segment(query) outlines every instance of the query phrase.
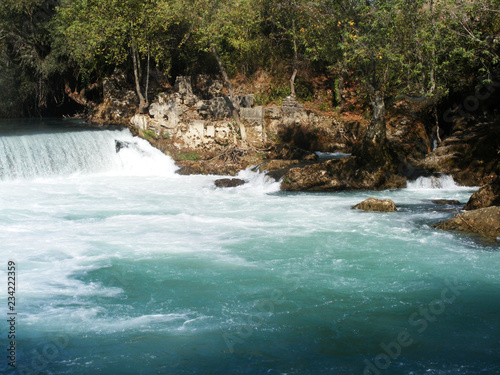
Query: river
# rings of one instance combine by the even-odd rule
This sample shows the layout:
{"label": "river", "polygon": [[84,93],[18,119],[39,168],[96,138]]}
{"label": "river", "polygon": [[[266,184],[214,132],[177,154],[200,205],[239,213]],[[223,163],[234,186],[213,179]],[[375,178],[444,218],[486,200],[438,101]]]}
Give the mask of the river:
{"label": "river", "polygon": [[[437,374],[500,374],[500,253],[497,246],[469,236],[435,230],[429,225],[454,216],[453,207],[434,205],[432,199],[456,199],[464,204],[476,189],[456,186],[450,177],[443,176],[438,187],[426,178],[410,184],[406,189],[379,192],[281,193],[278,183],[248,169],[239,175],[250,182],[237,188],[215,189],[215,176],[179,176],[172,160],[125,130],[83,129],[72,122],[46,121],[3,121],[0,125],[0,238],[2,258],[0,300],[2,319],[0,372],[7,374]],[[351,210],[351,206],[371,196],[392,199],[400,209],[394,213],[369,213]],[[7,262],[16,264],[15,315],[8,314]],[[8,339],[8,319],[15,316],[15,340]],[[13,350],[16,368],[10,366],[8,357]],[[13,340],[15,349],[8,351]]]}

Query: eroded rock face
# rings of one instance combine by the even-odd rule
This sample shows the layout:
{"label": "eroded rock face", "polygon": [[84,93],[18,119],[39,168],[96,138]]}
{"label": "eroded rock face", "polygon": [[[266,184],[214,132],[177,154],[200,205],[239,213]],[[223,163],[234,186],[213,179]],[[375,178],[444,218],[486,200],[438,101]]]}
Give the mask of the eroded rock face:
{"label": "eroded rock face", "polygon": [[352,207],[352,209],[357,209],[366,211],[385,212],[393,212],[397,211],[397,207],[393,201],[388,199],[381,200],[376,198],[369,198],[364,201]]}
{"label": "eroded rock face", "polygon": [[464,213],[444,222],[434,225],[435,228],[443,230],[447,230],[458,231],[472,234],[476,234],[491,239],[496,239],[500,237],[500,207],[496,206],[484,208],[464,212]]}
{"label": "eroded rock face", "polygon": [[494,206],[500,206],[500,179],[497,179],[496,181],[490,184],[485,185],[472,195],[467,203],[464,208],[464,210],[472,210]]}

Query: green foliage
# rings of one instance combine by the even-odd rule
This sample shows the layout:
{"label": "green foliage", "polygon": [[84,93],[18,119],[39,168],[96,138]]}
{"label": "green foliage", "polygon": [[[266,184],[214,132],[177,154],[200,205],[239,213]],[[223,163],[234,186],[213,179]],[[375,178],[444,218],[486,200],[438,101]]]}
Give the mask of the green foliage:
{"label": "green foliage", "polygon": [[155,131],[151,129],[144,129],[146,130],[142,130],[143,138],[147,140],[153,138],[153,139],[157,139],[158,137]]}
{"label": "green foliage", "polygon": [[281,83],[271,84],[268,90],[259,92],[255,96],[255,101],[256,105],[263,105],[272,104],[281,105],[283,99],[290,95],[290,89],[289,85]]}
{"label": "green foliage", "polygon": [[176,159],[180,161],[196,161],[202,158],[201,157],[199,154],[198,154],[194,152],[184,152],[186,153],[181,153],[177,155]]}
{"label": "green foliage", "polygon": [[331,109],[331,104],[326,101],[322,101],[320,104],[320,110],[324,112],[332,110]]}
{"label": "green foliage", "polygon": [[[295,88],[299,100],[310,101],[314,96],[314,88],[300,75],[306,63],[312,62],[328,67],[333,75],[353,74],[363,82],[370,101],[377,92],[386,99],[407,96],[425,98],[428,103],[436,103],[450,92],[461,90],[483,81],[490,82],[499,80],[495,75],[500,61],[500,16],[500,0],[388,0],[366,1],[337,0],[133,0],[2,0],[0,8],[0,116],[19,114],[24,110],[33,115],[48,107],[64,103],[64,84],[69,82],[80,90],[95,83],[119,66],[126,72],[131,72],[134,56],[138,58],[138,84],[145,85],[148,62],[168,75],[173,70],[189,74],[196,72],[211,73],[215,65],[210,48],[215,47],[230,75],[249,74],[260,68],[271,71],[270,65],[273,61],[280,69],[275,81],[268,90],[256,94],[256,104],[281,104],[282,99],[290,94],[288,80],[294,69],[298,70]],[[338,77],[334,77],[336,95],[338,91]]]}

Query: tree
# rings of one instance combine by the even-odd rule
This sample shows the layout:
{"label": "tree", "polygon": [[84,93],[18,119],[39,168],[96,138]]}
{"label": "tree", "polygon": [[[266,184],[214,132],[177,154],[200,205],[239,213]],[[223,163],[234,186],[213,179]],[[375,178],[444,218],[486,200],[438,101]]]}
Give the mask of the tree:
{"label": "tree", "polygon": [[275,41],[281,49],[284,56],[290,55],[292,70],[290,81],[290,95],[296,97],[295,86],[295,80],[300,68],[300,61],[304,55],[304,48],[309,34],[305,31],[309,28],[312,27],[306,2],[302,0],[265,0],[262,7],[263,13],[263,18],[269,30],[268,36]]}
{"label": "tree", "polygon": [[239,116],[240,107],[231,84],[226,68],[228,59],[236,55],[245,56],[255,48],[255,42],[259,28],[259,8],[257,0],[238,0],[234,1],[226,0],[204,0],[200,1],[188,1],[185,8],[189,10],[189,14],[193,16],[191,26],[199,51],[208,52],[212,54],[217,62],[227,88],[232,106],[232,116],[240,131],[242,141],[246,143],[246,129]]}
{"label": "tree", "polygon": [[39,114],[51,105],[60,104],[57,94],[59,81],[58,77],[65,69],[65,63],[54,55],[51,47],[50,22],[55,12],[58,0],[3,0],[0,4],[0,63],[2,70],[0,81],[0,89],[7,98],[6,100],[18,114]]}
{"label": "tree", "polygon": [[93,71],[101,68],[107,64],[117,66],[128,63],[132,66],[136,93],[139,99],[139,112],[144,113],[149,105],[148,94],[150,66],[152,60],[157,63],[167,60],[170,48],[168,32],[171,25],[175,23],[179,11],[176,1],[158,0],[70,0],[59,7],[57,18],[57,29],[67,44],[70,55],[82,69]]}

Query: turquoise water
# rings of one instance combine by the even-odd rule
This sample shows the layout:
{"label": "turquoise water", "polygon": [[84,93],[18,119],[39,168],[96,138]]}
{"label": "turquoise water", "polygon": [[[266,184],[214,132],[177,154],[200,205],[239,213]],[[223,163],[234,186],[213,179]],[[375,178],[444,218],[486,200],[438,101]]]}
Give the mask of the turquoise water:
{"label": "turquoise water", "polygon": [[[19,159],[0,157],[4,173],[0,185],[0,240],[3,258],[0,277],[6,283],[0,296],[0,312],[7,321],[7,260],[17,262],[16,369],[9,367],[5,354],[0,361],[0,372],[12,374],[500,374],[500,254],[498,246],[476,238],[434,230],[429,225],[455,215],[450,207],[436,206],[429,200],[437,198],[456,199],[465,203],[474,190],[458,187],[444,177],[442,189],[428,189],[429,181],[424,180],[398,191],[316,194],[279,192],[279,185],[252,171],[241,172],[249,184],[225,190],[212,187],[216,176],[177,176],[172,161],[126,131],[68,130],[60,134],[46,131],[0,137],[0,147],[20,150]],[[367,213],[350,210],[351,206],[370,196],[390,198],[401,208],[395,213]],[[4,348],[8,348],[7,325],[2,324],[0,335]],[[117,154],[115,139],[131,144]],[[40,144],[46,151],[46,159],[38,157]],[[56,155],[72,155],[66,164]],[[18,162],[29,157],[31,165]]]}

